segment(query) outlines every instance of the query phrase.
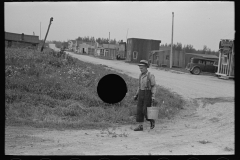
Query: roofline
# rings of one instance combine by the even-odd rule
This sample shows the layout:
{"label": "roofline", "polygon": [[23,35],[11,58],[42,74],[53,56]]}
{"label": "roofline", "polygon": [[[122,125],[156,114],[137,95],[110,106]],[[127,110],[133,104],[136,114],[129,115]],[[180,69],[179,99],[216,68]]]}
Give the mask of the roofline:
{"label": "roofline", "polygon": [[34,35],[30,35],[22,33],[18,33],[8,32],[5,31],[5,33],[15,34],[20,35],[24,34],[24,36],[28,36],[39,37],[39,36]]}
{"label": "roofline", "polygon": [[127,38],[130,39],[136,39],[143,40],[147,40],[160,41],[161,43],[161,40],[148,39],[140,38]]}

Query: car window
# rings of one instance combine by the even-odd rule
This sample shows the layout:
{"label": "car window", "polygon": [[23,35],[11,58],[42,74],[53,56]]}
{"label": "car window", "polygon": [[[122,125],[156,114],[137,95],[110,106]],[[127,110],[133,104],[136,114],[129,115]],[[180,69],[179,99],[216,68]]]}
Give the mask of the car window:
{"label": "car window", "polygon": [[206,65],[213,65],[214,62],[212,61],[206,61]]}
{"label": "car window", "polygon": [[205,66],[205,61],[204,60],[200,60],[199,59],[198,64],[204,64]]}
{"label": "car window", "polygon": [[197,59],[192,59],[193,64],[194,63],[198,63],[200,61]]}

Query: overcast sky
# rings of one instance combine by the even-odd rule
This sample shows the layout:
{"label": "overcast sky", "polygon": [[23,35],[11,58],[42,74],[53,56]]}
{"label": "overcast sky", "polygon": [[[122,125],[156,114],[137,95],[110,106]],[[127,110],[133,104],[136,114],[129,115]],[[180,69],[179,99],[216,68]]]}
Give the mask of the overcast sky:
{"label": "overcast sky", "polygon": [[50,17],[54,18],[50,28],[47,40],[66,41],[86,36],[98,38],[108,38],[110,33],[110,39],[113,39],[126,41],[126,36],[129,38],[137,38],[161,40],[163,44],[167,43],[171,43],[172,25],[172,12],[174,12],[174,24],[173,43],[181,42],[184,45],[191,44],[196,49],[202,49],[204,44],[212,50],[217,51],[220,39],[234,39],[235,35],[235,25],[234,2],[190,2],[159,2],[155,1],[151,2],[125,2],[117,1],[115,2],[5,2],[4,13],[5,18],[4,23],[6,32],[21,33],[32,35],[34,31],[40,38],[40,22],[41,24],[41,40],[45,37],[49,23]]}

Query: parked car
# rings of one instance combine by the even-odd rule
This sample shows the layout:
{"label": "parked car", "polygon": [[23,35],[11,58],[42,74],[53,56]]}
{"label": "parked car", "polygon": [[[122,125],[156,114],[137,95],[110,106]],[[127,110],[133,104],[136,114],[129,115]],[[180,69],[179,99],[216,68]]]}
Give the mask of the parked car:
{"label": "parked car", "polygon": [[217,62],[218,64],[217,60],[213,60],[204,58],[199,58],[193,57],[195,58],[191,58],[191,59],[187,66],[186,65],[186,70],[188,70],[191,74],[195,74],[198,75],[202,72],[206,72],[215,73],[217,72],[217,66],[218,68]]}

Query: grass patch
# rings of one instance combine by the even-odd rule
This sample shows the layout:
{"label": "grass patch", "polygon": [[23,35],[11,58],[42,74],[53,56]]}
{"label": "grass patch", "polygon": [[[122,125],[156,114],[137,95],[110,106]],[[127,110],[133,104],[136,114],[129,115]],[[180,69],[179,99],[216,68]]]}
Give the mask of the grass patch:
{"label": "grass patch", "polygon": [[[83,62],[64,53],[56,52],[50,49],[46,49],[42,52],[27,49],[13,48],[5,48],[5,113],[6,125],[28,125],[36,127],[46,127],[59,129],[64,128],[79,128],[84,129],[101,128],[117,124],[134,124],[136,120],[132,118],[136,113],[136,108],[137,102],[132,100],[137,88],[138,80],[112,70],[108,70],[102,65],[96,65],[89,63]],[[97,95],[97,86],[98,82],[103,76],[112,73],[120,75],[125,81],[128,87],[128,93],[121,103],[110,105],[103,102]],[[156,96],[156,105],[161,105],[158,118],[173,117],[184,104],[183,99],[178,95],[170,92],[163,87],[157,86],[158,90]],[[164,101],[164,105],[160,104]]]}

